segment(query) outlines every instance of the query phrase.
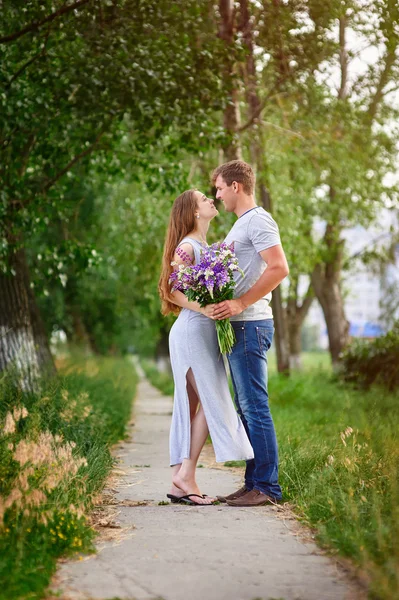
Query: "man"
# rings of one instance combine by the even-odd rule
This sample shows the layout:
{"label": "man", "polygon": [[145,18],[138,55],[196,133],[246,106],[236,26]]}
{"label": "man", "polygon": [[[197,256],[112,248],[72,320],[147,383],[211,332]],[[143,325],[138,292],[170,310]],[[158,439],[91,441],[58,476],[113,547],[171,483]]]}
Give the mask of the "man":
{"label": "man", "polygon": [[234,249],[244,276],[236,273],[235,298],[215,305],[213,317],[217,319],[230,318],[236,336],[237,342],[228,358],[234,389],[236,405],[254,451],[254,459],[247,461],[244,487],[228,496],[217,498],[233,506],[259,506],[280,501],[282,496],[278,480],[278,451],[275,430],[268,403],[267,354],[271,344],[274,331],[272,313],[270,305],[271,293],[288,274],[289,270],[281,244],[277,225],[269,213],[256,205],[254,197],[255,177],[252,168],[245,162],[236,160],[221,165],[213,172],[212,180],[217,189],[216,198],[222,201],[227,212],[234,212],[238,218],[224,241],[229,244],[234,242]]}

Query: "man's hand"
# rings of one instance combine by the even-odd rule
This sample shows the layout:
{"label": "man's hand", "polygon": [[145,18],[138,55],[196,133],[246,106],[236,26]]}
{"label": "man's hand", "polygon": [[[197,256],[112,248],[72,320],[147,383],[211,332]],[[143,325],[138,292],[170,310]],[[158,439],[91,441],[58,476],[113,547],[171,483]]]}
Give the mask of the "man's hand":
{"label": "man's hand", "polygon": [[216,320],[220,320],[232,317],[241,313],[245,309],[245,305],[241,301],[239,298],[238,299],[228,300],[222,302],[214,305],[215,309],[214,308],[213,318]]}

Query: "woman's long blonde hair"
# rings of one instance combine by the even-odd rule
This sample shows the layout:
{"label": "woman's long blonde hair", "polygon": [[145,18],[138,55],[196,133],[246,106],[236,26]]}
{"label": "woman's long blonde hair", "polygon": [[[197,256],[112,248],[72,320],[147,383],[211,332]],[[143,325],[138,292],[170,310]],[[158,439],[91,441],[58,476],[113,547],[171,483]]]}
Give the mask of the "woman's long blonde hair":
{"label": "woman's long blonde hair", "polygon": [[158,286],[159,294],[162,302],[161,309],[162,314],[166,315],[170,313],[179,314],[181,309],[170,301],[171,287],[169,283],[169,278],[173,269],[171,265],[177,246],[186,235],[195,229],[195,213],[198,208],[197,201],[195,194],[196,190],[191,189],[184,192],[177,197],[173,205],[169,221],[164,247],[162,262],[162,268]]}

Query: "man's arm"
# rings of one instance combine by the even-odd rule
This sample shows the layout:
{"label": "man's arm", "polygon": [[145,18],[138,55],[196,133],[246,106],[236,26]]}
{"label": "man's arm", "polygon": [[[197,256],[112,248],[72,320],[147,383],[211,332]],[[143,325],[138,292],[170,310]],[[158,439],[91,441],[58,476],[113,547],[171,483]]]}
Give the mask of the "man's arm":
{"label": "man's arm", "polygon": [[283,249],[281,245],[277,245],[260,252],[259,253],[262,258],[267,264],[267,268],[258,280],[244,295],[239,298],[225,301],[215,305],[213,317],[215,320],[219,320],[231,317],[237,315],[276,288],[280,283],[288,274],[289,270],[286,258]]}

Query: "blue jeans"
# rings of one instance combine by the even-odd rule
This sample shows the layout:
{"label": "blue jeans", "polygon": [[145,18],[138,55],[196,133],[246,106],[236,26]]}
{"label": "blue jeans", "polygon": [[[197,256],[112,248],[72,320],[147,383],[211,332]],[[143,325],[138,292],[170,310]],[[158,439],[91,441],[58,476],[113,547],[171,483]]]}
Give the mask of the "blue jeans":
{"label": "blue jeans", "polygon": [[278,500],[283,496],[278,481],[278,450],[275,429],[269,407],[268,396],[267,352],[271,345],[274,331],[273,318],[255,321],[231,321],[238,342],[234,345],[232,352],[228,357],[234,390],[236,406],[254,451],[254,459],[247,461],[245,476],[245,485],[250,491],[254,488]]}

